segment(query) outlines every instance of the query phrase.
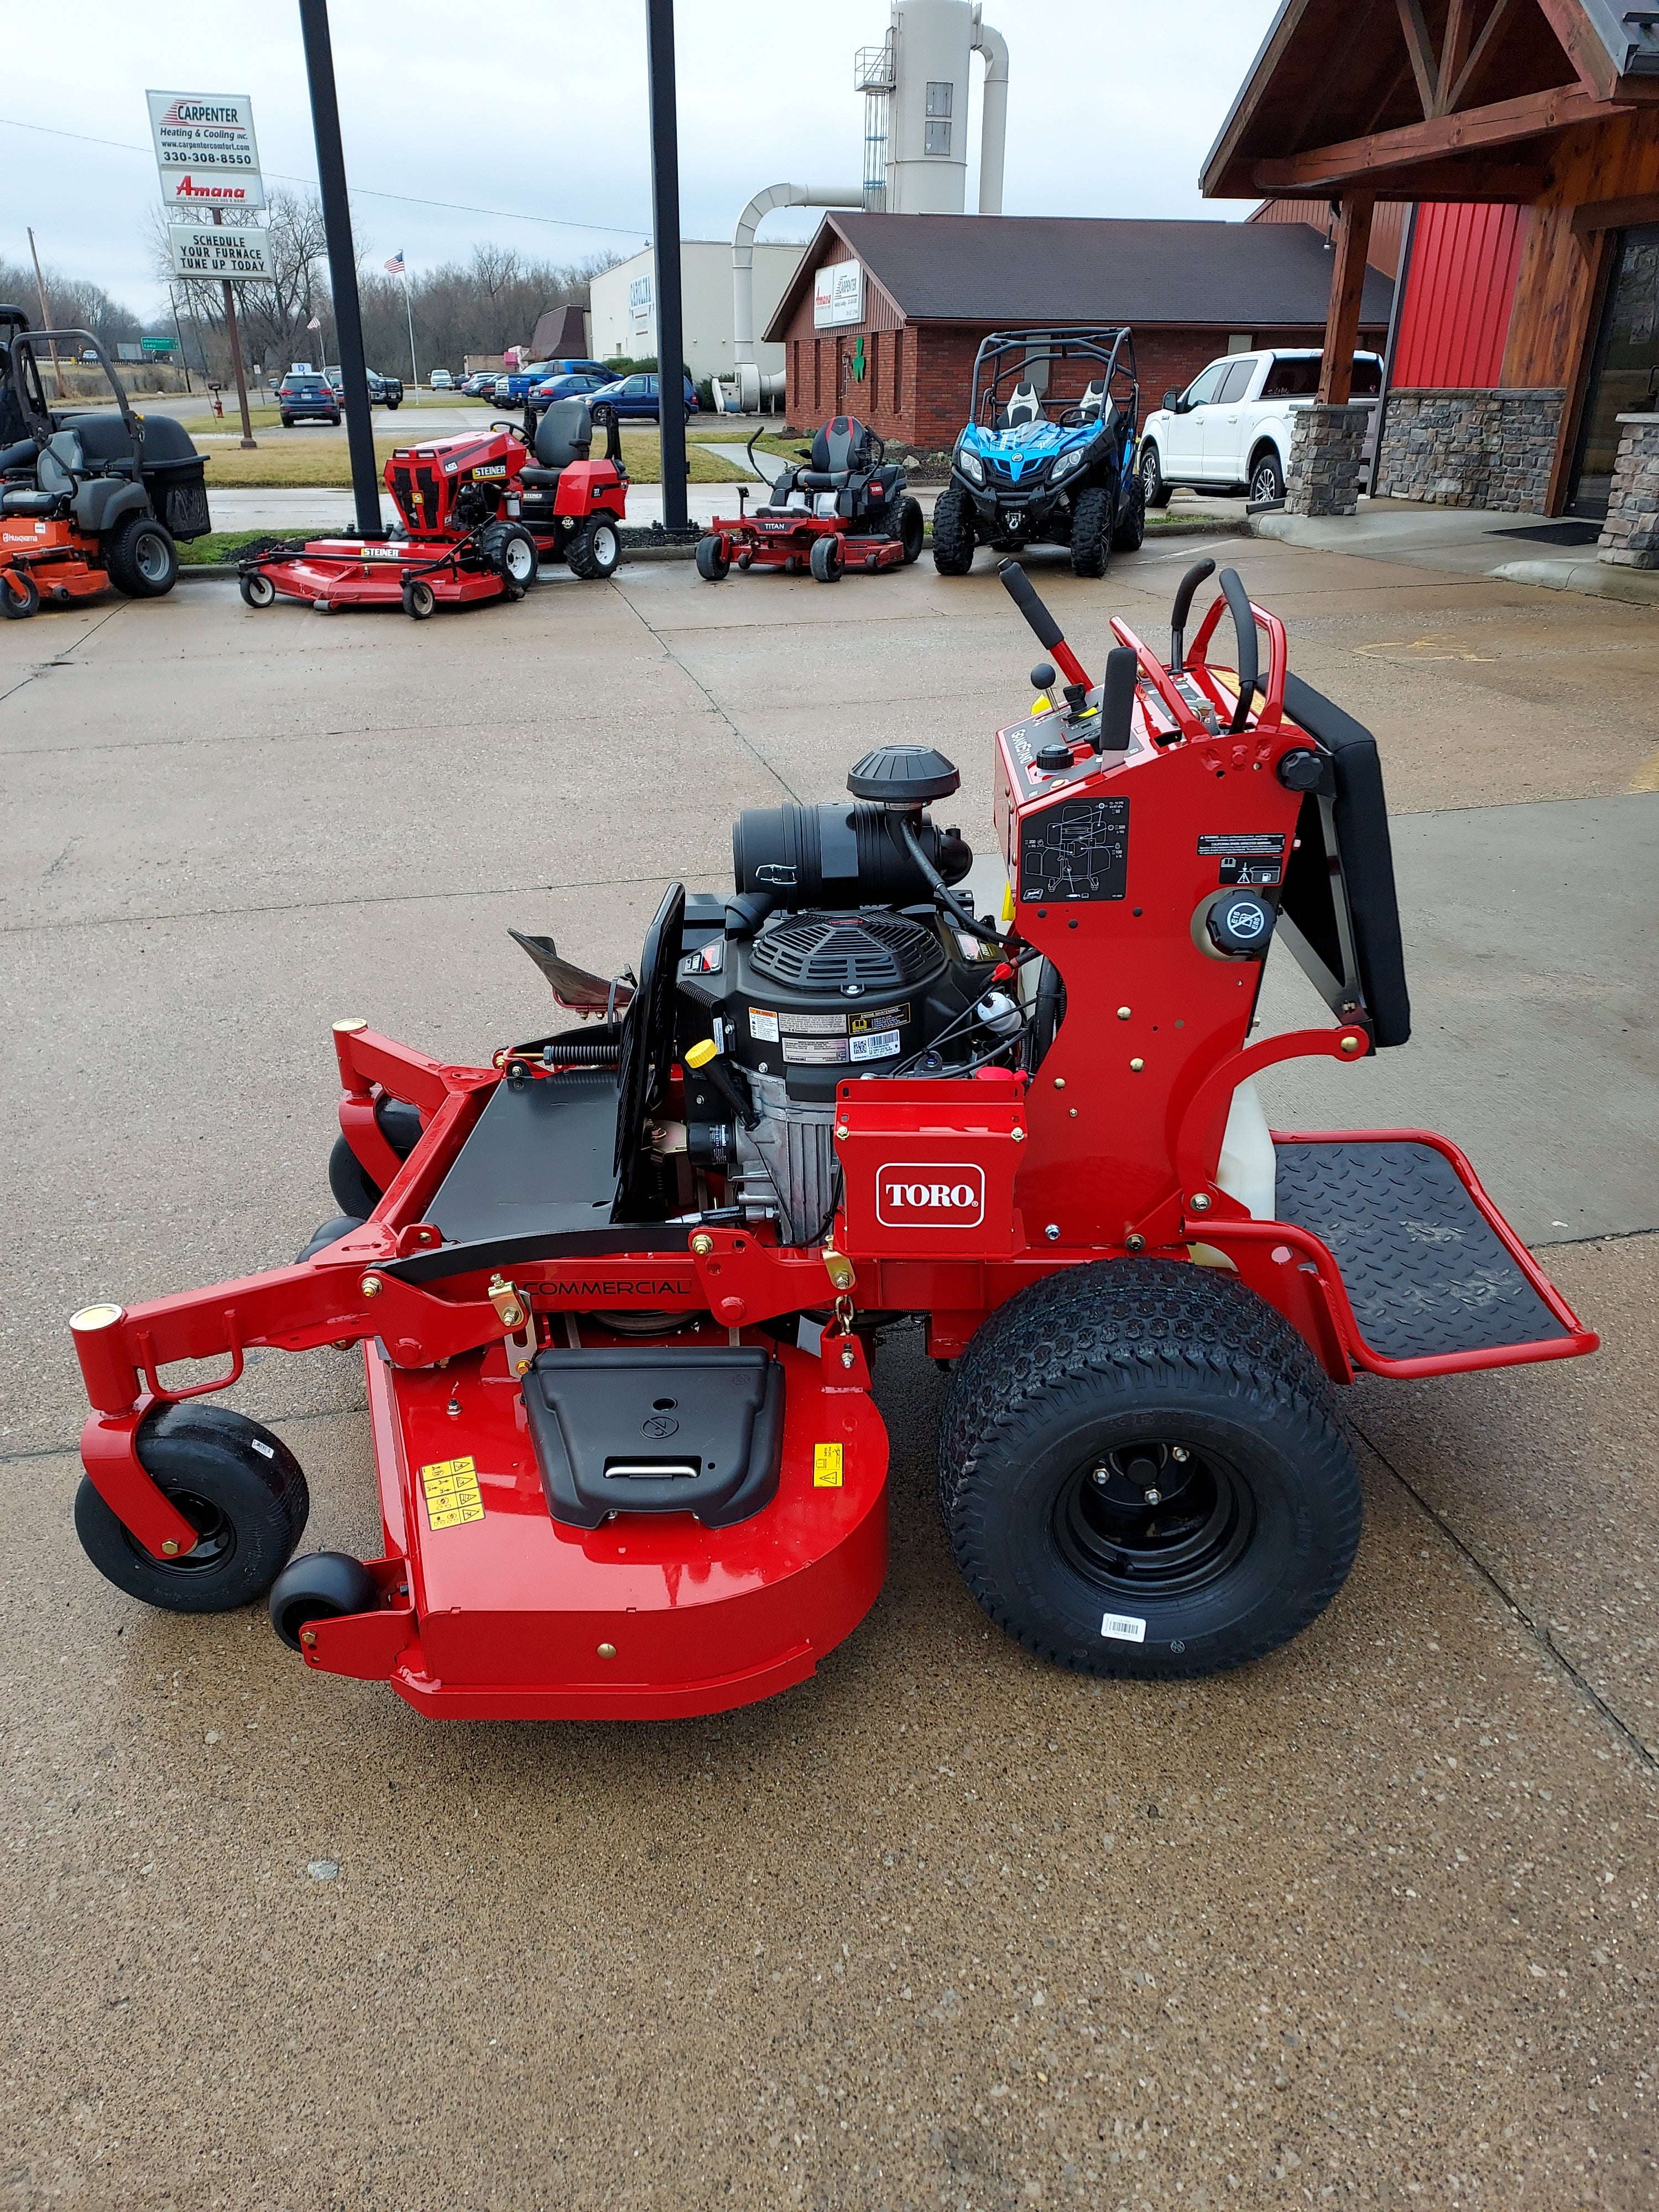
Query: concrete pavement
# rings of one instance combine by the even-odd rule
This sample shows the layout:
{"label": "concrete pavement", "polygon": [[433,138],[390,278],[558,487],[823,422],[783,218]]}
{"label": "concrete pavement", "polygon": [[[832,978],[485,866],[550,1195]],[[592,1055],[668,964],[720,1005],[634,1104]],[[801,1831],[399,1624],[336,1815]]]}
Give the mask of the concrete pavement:
{"label": "concrete pavement", "polygon": [[[1658,630],[1646,611],[1325,551],[1219,541],[1291,630],[1293,664],[1378,732],[1391,792],[1418,1030],[1412,1048],[1274,1091],[1283,1120],[1407,1121],[1458,1134],[1607,1346],[1597,1360],[1349,1392],[1364,1452],[1369,1526],[1350,1585],[1316,1629],[1261,1668],[1172,1691],[1099,1685],[1043,1670],[988,1629],[954,1574],[930,1498],[937,1376],[901,1339],[878,1384],[893,1439],[893,1573],[873,1616],[808,1686],[751,1711],[681,1727],[447,1727],[419,1722],[382,1688],[305,1675],[254,1613],[194,1622],[129,1605],[85,1565],[67,1521],[82,1403],[62,1317],[91,1297],[137,1297],[287,1258],[323,1213],[335,1094],[325,1024],[345,1012],[454,1057],[535,1030],[545,999],[505,928],[544,930],[600,967],[630,957],[667,875],[718,884],[736,807],[836,795],[849,760],[882,738],[927,735],[959,763],[966,833],[988,843],[988,732],[1025,709],[1031,644],[983,556],[971,578],[738,579],[716,591],[670,563],[431,623],[245,610],[228,581],[142,605],[106,601],[0,628],[0,761],[11,828],[0,862],[10,1047],[0,1083],[9,1143],[4,1383],[6,1684],[0,1908],[11,1929],[0,2202],[33,2207],[807,2206],[832,2212],[1300,2204],[1646,2207],[1655,2195],[1653,1840],[1659,1820],[1653,1327],[1659,1300],[1646,957]],[[311,1479],[310,1547],[377,1542],[358,1363],[328,1354],[254,1361],[234,1400],[282,1429]],[[1104,586],[1044,562],[1040,584],[1085,662],[1099,659],[1109,611],[1157,641],[1191,541],[1116,561]]]}
{"label": "concrete pavement", "polygon": [[[1255,536],[1305,547],[1339,551],[1386,563],[1421,566],[1442,574],[1493,577],[1507,582],[1578,592],[1645,605],[1659,605],[1659,574],[1600,562],[1595,556],[1595,526],[1581,538],[1571,519],[1559,522],[1506,511],[1443,508],[1413,501],[1362,499],[1357,516],[1311,518],[1275,511],[1252,515],[1249,526]],[[1565,533],[1579,540],[1570,546]]]}

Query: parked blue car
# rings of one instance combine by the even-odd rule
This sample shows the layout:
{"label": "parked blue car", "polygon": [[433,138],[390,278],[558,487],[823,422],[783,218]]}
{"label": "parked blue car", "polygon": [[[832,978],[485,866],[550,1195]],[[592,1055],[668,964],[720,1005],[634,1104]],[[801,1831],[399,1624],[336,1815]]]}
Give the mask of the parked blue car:
{"label": "parked blue car", "polygon": [[[638,373],[605,386],[590,395],[592,407],[611,406],[620,420],[647,419],[656,421],[659,416],[658,378],[655,374]],[[688,374],[684,383],[685,410],[689,416],[700,410],[694,383]]]}
{"label": "parked blue car", "polygon": [[513,406],[524,404],[536,384],[551,376],[574,373],[592,373],[603,380],[614,377],[614,371],[603,363],[580,360],[548,360],[522,365],[516,370],[496,376],[493,397],[498,405]]}
{"label": "parked blue car", "polygon": [[605,372],[558,373],[545,378],[532,388],[526,403],[528,411],[537,416],[553,402],[568,398],[587,398],[616,380]]}

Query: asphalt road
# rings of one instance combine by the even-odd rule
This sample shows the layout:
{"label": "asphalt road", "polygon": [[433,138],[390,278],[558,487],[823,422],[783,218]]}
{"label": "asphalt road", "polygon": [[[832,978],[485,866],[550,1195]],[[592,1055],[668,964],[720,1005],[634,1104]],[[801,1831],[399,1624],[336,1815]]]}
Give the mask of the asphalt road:
{"label": "asphalt road", "polygon": [[[3,1859],[9,2031],[0,2057],[0,2201],[19,2208],[809,2207],[819,2212],[1311,2205],[1642,2208],[1655,2201],[1654,1847],[1659,1817],[1653,1321],[1659,1299],[1650,929],[1659,629],[1649,611],[1278,545],[1224,545],[1291,628],[1293,663],[1379,732],[1395,813],[1418,1042],[1273,1097],[1276,1117],[1440,1125],[1459,1136],[1606,1346],[1595,1361],[1352,1391],[1369,1519],[1352,1581],[1317,1627],[1264,1666],[1174,1690],[1101,1685],[1044,1670],[989,1630],[955,1577],[930,1498],[934,1370],[896,1348],[878,1380],[893,1441],[893,1572],[872,1616],[805,1686],[747,1712],[681,1726],[473,1726],[422,1723],[381,1687],[305,1675],[255,1612],[198,1622],[145,1612],[95,1577],[69,1526],[82,1402],[64,1316],[287,1259],[323,1213],[336,1093],[326,1024],[345,1012],[455,1058],[537,1030],[543,988],[504,932],[542,929],[599,968],[630,957],[666,877],[720,883],[736,807],[836,794],[848,763],[878,738],[927,736],[962,766],[963,827],[986,834],[990,728],[1024,710],[1030,643],[991,574],[701,582],[672,563],[431,623],[249,611],[221,583],[0,627],[9,1298],[4,1302]],[[253,1361],[234,1401],[281,1429],[310,1475],[313,1547],[376,1542],[359,1365],[328,1354]],[[1097,659],[1109,609],[1156,639],[1188,544],[1116,562],[1106,586],[1043,580],[1079,652]]]}

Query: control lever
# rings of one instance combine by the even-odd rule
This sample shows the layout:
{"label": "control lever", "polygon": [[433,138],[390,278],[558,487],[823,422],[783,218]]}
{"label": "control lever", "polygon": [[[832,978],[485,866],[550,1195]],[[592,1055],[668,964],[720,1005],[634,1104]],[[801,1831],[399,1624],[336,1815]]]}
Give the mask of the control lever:
{"label": "control lever", "polygon": [[1139,669],[1138,656],[1133,648],[1118,645],[1107,653],[1095,743],[1097,752],[1125,752],[1130,744],[1133,707],[1136,694]]}
{"label": "control lever", "polygon": [[1259,685],[1259,660],[1255,620],[1245,587],[1235,569],[1222,570],[1219,581],[1234,626],[1237,661],[1238,692],[1237,703],[1230,726],[1230,734],[1238,734],[1246,726],[1254,695]]}
{"label": "control lever", "polygon": [[1059,625],[1017,562],[1008,559],[1000,563],[997,574],[1042,646],[1051,653],[1069,683],[1089,688],[1088,673],[1068,647]]}
{"label": "control lever", "polygon": [[1184,632],[1193,599],[1199,586],[1215,572],[1215,562],[1206,557],[1193,565],[1183,575],[1178,586],[1171,613],[1171,647],[1169,669],[1171,675],[1182,673],[1184,656]]}

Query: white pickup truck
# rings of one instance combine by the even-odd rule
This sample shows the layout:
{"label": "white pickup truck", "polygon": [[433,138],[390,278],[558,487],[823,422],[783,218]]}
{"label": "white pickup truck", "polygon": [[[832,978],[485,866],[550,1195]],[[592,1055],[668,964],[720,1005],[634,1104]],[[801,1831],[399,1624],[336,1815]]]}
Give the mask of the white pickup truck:
{"label": "white pickup truck", "polygon": [[[1315,349],[1265,349],[1223,356],[1207,365],[1182,392],[1166,392],[1164,406],[1148,415],[1141,433],[1139,461],[1148,508],[1166,506],[1174,486],[1243,489],[1252,502],[1283,499],[1294,413],[1316,397],[1321,355]],[[1351,398],[1375,410],[1381,388],[1382,361],[1372,352],[1354,354]]]}

